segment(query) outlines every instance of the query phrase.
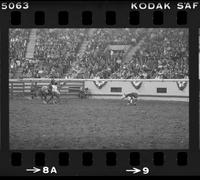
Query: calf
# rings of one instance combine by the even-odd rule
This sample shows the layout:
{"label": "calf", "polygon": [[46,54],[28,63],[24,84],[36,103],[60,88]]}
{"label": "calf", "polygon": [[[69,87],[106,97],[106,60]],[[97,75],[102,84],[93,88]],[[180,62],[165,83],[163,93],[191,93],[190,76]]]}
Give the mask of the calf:
{"label": "calf", "polygon": [[128,105],[132,104],[136,105],[137,100],[138,98],[138,94],[134,92],[126,94],[125,93],[122,95],[122,99],[127,99],[129,101]]}

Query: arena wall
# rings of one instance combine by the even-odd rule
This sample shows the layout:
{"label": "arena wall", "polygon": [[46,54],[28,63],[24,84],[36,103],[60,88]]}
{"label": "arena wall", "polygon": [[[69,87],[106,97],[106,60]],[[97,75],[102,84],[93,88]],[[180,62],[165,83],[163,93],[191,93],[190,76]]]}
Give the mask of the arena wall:
{"label": "arena wall", "polygon": [[[69,88],[75,86],[79,87],[83,86],[89,89],[90,94],[89,98],[112,99],[120,99],[122,94],[124,93],[137,92],[139,95],[139,99],[152,100],[160,100],[184,101],[189,102],[189,79],[162,79],[164,80],[158,79],[148,79],[144,80],[144,79],[139,80],[127,79],[107,79],[103,80],[85,79],[86,80],[80,79],[57,79],[55,80],[60,82],[67,81],[67,88],[63,87],[61,93],[67,95],[69,94]],[[9,86],[10,94],[16,94],[20,93],[22,94],[30,92],[30,88],[31,82],[37,82],[41,85],[46,85],[51,81],[48,79],[23,79],[19,80],[15,79],[10,79]],[[177,82],[185,82],[185,87],[182,89],[179,88]],[[96,82],[102,81],[106,83],[101,87],[97,86]],[[133,85],[138,85],[138,82],[141,83],[140,87]]]}
{"label": "arena wall", "polygon": [[[151,79],[153,80],[147,79],[149,80],[136,80],[142,82],[141,87],[138,89],[134,88],[133,84],[131,82],[135,81],[133,80],[105,80],[108,82],[100,89],[94,84],[93,80],[86,80],[85,83],[85,87],[89,88],[91,92],[93,98],[111,98],[113,99],[120,98],[123,93],[137,92],[139,94],[140,98],[140,99],[151,100],[164,100],[185,101],[189,102],[189,80],[187,79],[183,80],[169,80],[167,79],[163,80]],[[177,82],[181,82],[179,81],[184,82],[183,81],[187,82],[187,83],[186,87],[182,90],[181,91],[178,87]],[[111,92],[111,88],[117,88],[119,91],[121,88],[121,92]]]}

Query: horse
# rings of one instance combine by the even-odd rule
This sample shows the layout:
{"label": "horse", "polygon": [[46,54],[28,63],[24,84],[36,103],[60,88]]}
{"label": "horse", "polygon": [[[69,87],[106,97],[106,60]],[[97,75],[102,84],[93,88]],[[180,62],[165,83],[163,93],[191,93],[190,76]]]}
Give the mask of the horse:
{"label": "horse", "polygon": [[[62,82],[64,83],[61,83],[59,87],[58,86],[54,84],[55,85],[49,84],[50,85],[40,87],[36,84],[31,86],[31,95],[32,99],[35,97],[40,96],[43,102],[43,103],[47,104],[52,100],[53,100],[53,104],[60,102],[60,91],[61,87],[66,83]],[[54,98],[55,96],[57,100],[55,102]],[[49,100],[48,97],[48,96],[50,96]]]}
{"label": "horse", "polygon": [[48,86],[42,86],[39,90],[39,95],[41,98],[44,104],[48,104],[49,100],[47,100],[47,98],[49,95],[50,97],[52,93],[51,92]]}
{"label": "horse", "polygon": [[[61,88],[57,89],[59,88],[55,85],[51,85],[51,94],[49,100],[46,102],[48,103],[52,100],[53,100],[53,104],[58,104],[56,103],[60,102],[60,93],[59,89]],[[54,98],[55,96],[57,100],[55,102]]]}

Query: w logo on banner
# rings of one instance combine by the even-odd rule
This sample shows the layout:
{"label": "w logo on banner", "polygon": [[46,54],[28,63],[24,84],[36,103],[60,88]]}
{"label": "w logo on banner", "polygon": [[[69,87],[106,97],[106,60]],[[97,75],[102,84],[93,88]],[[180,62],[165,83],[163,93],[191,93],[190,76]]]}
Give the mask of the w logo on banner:
{"label": "w logo on banner", "polygon": [[183,91],[186,87],[187,85],[187,81],[180,81],[176,82],[179,89],[179,90]]}
{"label": "w logo on banner", "polygon": [[131,82],[135,89],[140,89],[141,85],[142,85],[142,81],[131,81]]}
{"label": "w logo on banner", "polygon": [[98,89],[101,89],[107,82],[108,81],[99,80],[95,80],[97,81],[93,81],[93,82]]}

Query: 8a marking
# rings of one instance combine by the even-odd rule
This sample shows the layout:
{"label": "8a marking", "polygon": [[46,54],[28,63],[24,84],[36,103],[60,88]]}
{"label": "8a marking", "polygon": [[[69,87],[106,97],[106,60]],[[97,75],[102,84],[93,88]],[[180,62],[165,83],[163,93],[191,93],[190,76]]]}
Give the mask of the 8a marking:
{"label": "8a marking", "polygon": [[42,170],[43,174],[57,174],[57,171],[55,167],[54,166],[50,168],[50,167],[45,166],[44,168],[43,166],[43,172]]}
{"label": "8a marking", "polygon": [[32,172],[34,174],[40,172],[42,172],[44,174],[57,174],[57,171],[55,167],[53,166],[54,167],[50,167],[44,166],[44,167],[40,169],[40,168],[33,167],[32,169],[26,169],[27,172]]}

